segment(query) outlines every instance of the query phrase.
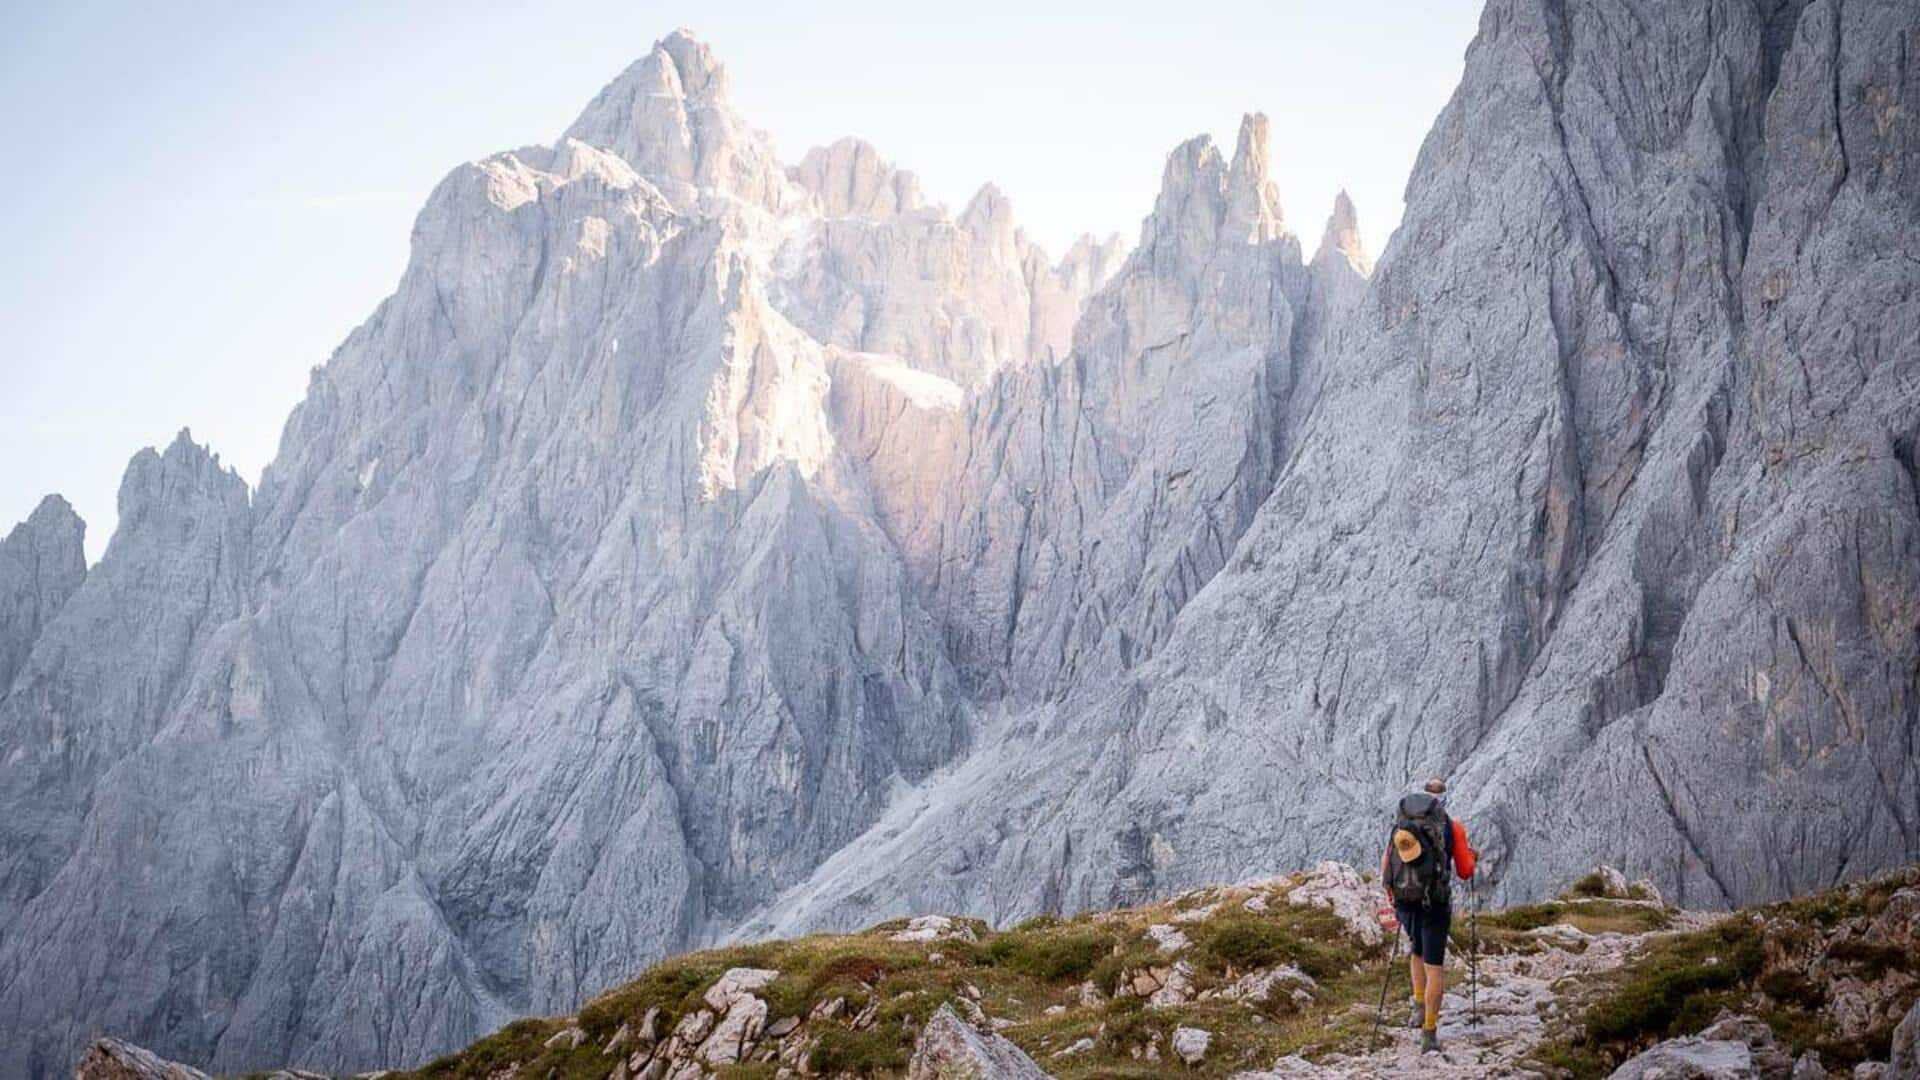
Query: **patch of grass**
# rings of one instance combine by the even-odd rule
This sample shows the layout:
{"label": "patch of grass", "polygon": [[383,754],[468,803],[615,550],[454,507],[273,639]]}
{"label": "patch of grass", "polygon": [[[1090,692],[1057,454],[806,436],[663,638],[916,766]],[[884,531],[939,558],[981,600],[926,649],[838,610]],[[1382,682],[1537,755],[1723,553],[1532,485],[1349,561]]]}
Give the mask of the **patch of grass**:
{"label": "patch of grass", "polygon": [[[1672,923],[1672,916],[1663,909],[1606,900],[1584,900],[1526,905],[1480,915],[1481,927],[1527,932],[1555,924],[1569,925],[1591,934],[1610,932],[1635,934],[1667,929]],[[1455,933],[1461,929],[1462,919],[1456,914]]]}
{"label": "patch of grass", "polygon": [[1045,982],[1055,984],[1081,981],[1089,975],[1102,958],[1110,954],[1116,945],[1116,938],[1109,932],[1090,928],[1064,928],[1057,925],[1017,929],[995,936],[987,942],[984,951],[991,961]]}
{"label": "patch of grass", "polygon": [[864,1077],[872,1077],[897,1073],[907,1065],[910,1041],[900,1030],[876,1024],[860,1032],[842,1025],[827,1025],[821,1032],[809,1056],[809,1065],[815,1072],[828,1075],[849,1074]]}
{"label": "patch of grass", "polygon": [[[1333,916],[1317,909],[1294,909],[1295,918],[1286,921],[1250,915],[1226,915],[1200,925],[1195,956],[1203,971],[1222,973],[1242,973],[1282,963],[1292,964],[1316,980],[1333,977],[1351,968],[1359,954],[1346,940],[1336,921],[1331,927],[1313,917],[1319,915]],[[1304,925],[1319,924],[1321,933],[1304,933]]]}
{"label": "patch of grass", "polygon": [[1826,994],[1800,971],[1786,968],[1781,968],[1766,972],[1760,979],[1758,985],[1767,996],[1784,1005],[1812,1012],[1817,1011],[1825,1004]]}
{"label": "patch of grass", "polygon": [[1867,981],[1877,980],[1892,971],[1911,972],[1918,961],[1905,950],[1893,945],[1857,938],[1851,938],[1836,942],[1827,949],[1827,959],[1849,965],[1858,976]]}
{"label": "patch of grass", "polygon": [[1544,1045],[1536,1050],[1532,1059],[1553,1075],[1565,1076],[1571,1080],[1599,1080],[1609,1075],[1615,1067],[1608,1055],[1586,1046],[1570,1043],[1558,1042]]}

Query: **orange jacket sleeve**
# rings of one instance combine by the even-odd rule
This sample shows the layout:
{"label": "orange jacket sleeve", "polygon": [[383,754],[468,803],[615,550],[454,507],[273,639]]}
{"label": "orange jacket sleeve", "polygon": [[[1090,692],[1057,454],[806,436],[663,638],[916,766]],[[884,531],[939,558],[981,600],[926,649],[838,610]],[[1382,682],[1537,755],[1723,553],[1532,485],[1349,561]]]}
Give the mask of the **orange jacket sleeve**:
{"label": "orange jacket sleeve", "polygon": [[1470,844],[1464,827],[1457,817],[1451,821],[1455,870],[1459,877],[1464,879],[1473,877],[1477,866],[1478,853]]}

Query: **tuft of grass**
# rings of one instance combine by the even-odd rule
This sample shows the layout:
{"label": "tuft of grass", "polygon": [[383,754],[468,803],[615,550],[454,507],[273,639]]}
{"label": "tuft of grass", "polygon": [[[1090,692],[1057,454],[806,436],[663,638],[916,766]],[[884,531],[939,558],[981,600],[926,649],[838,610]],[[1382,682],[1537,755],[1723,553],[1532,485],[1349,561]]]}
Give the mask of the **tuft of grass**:
{"label": "tuft of grass", "polygon": [[809,1066],[817,1073],[831,1076],[845,1074],[866,1077],[889,1075],[904,1070],[908,1060],[908,1046],[911,1041],[898,1030],[877,1023],[860,1032],[842,1025],[827,1025],[821,1033],[809,1056]]}
{"label": "tuft of grass", "polygon": [[1060,927],[1056,924],[1037,928],[1020,928],[995,936],[987,942],[984,951],[990,961],[1047,983],[1056,984],[1081,981],[1089,976],[1102,958],[1112,953],[1117,943],[1113,934],[1094,928]]}
{"label": "tuft of grass", "polygon": [[1605,884],[1603,878],[1596,870],[1576,880],[1562,896],[1570,898],[1605,898]]}

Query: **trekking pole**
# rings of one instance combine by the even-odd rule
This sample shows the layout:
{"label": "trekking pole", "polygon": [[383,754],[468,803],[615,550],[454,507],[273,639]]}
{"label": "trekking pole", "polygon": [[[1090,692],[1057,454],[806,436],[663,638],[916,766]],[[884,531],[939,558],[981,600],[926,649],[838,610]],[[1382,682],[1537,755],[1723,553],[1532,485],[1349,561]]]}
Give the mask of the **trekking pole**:
{"label": "trekking pole", "polygon": [[1477,918],[1481,906],[1477,879],[1468,878],[1471,904],[1470,917],[1470,1025],[1478,1026],[1481,1022],[1477,1002],[1479,947],[1478,949]]}
{"label": "trekking pole", "polygon": [[1394,974],[1394,964],[1397,959],[1400,931],[1397,927],[1390,931],[1391,943],[1381,986],[1374,1024],[1369,1040],[1368,1053],[1373,1053],[1377,1048],[1377,1039],[1385,1007],[1385,1000],[1388,988]]}

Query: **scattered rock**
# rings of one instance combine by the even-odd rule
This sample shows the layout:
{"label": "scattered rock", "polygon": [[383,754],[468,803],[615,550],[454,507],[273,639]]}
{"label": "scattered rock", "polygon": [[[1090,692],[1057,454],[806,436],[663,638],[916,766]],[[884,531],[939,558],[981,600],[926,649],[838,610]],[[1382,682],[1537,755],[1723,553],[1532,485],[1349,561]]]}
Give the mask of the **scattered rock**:
{"label": "scattered rock", "polygon": [[765,1033],[768,1038],[778,1039],[783,1038],[800,1026],[800,1018],[793,1016],[787,1016],[773,1022],[767,1026]]}
{"label": "scattered rock", "polygon": [[1175,1028],[1172,1038],[1172,1049],[1179,1058],[1190,1066],[1199,1064],[1205,1057],[1211,1041],[1211,1033],[1204,1029],[1182,1026]]}
{"label": "scattered rock", "polygon": [[577,1048],[585,1040],[586,1034],[584,1030],[577,1026],[570,1026],[556,1033],[547,1039],[544,1044],[549,1049],[558,1047],[563,1044],[569,1049]]}
{"label": "scattered rock", "polygon": [[674,1038],[684,1044],[695,1045],[703,1041],[712,1030],[716,1018],[712,1012],[702,1009],[685,1015],[675,1027],[673,1033]]}
{"label": "scattered rock", "polygon": [[206,1074],[197,1069],[163,1059],[142,1048],[112,1038],[102,1038],[94,1041],[85,1052],[77,1066],[76,1080],[210,1080]]}
{"label": "scattered rock", "polygon": [[1095,1040],[1089,1037],[1082,1037],[1063,1049],[1055,1052],[1050,1056],[1057,1058],[1072,1056],[1084,1053],[1094,1048]]}
{"label": "scattered rock", "polygon": [[1147,927],[1146,934],[1163,954],[1173,955],[1183,952],[1192,947],[1192,940],[1177,927],[1165,924],[1157,924]]}
{"label": "scattered rock", "polygon": [[631,1037],[631,1029],[629,1024],[622,1024],[609,1040],[603,1049],[603,1054],[612,1055],[629,1041]]}
{"label": "scattered rock", "polygon": [[752,995],[745,995],[735,999],[723,1018],[710,1035],[701,1043],[697,1052],[698,1056],[711,1064],[720,1065],[733,1064],[740,1061],[753,1042],[757,1040],[765,1023],[768,1007],[764,1001]]}
{"label": "scattered rock", "polygon": [[705,993],[704,1001],[717,1012],[724,1013],[741,997],[764,988],[778,977],[779,971],[755,968],[733,968],[724,973]]}
{"label": "scattered rock", "polygon": [[977,936],[969,925],[945,915],[925,915],[911,919],[906,928],[891,935],[891,940],[906,942],[921,942],[950,939],[971,942],[977,941]]}
{"label": "scattered rock", "polygon": [[932,1016],[920,1034],[906,1074],[908,1080],[1050,1080],[1034,1061],[1010,1041],[998,1035],[980,1032],[969,1026],[948,1006],[942,1005]]}
{"label": "scattered rock", "polygon": [[1223,991],[1220,996],[1227,999],[1257,1003],[1267,1002],[1277,992],[1291,996],[1296,1004],[1302,1006],[1310,1004],[1318,987],[1317,982],[1297,968],[1286,965],[1255,971],[1242,977]]}
{"label": "scattered rock", "polygon": [[1152,974],[1159,984],[1159,988],[1151,993],[1148,999],[1149,1005],[1155,1007],[1171,1007],[1185,1004],[1193,999],[1195,991],[1193,983],[1193,969],[1185,960],[1176,962],[1171,968],[1153,970]]}
{"label": "scattered rock", "polygon": [[1381,895],[1377,888],[1367,884],[1355,867],[1327,860],[1316,865],[1286,894],[1287,901],[1294,905],[1311,905],[1329,908],[1338,916],[1351,934],[1370,946],[1385,940],[1376,915]]}

